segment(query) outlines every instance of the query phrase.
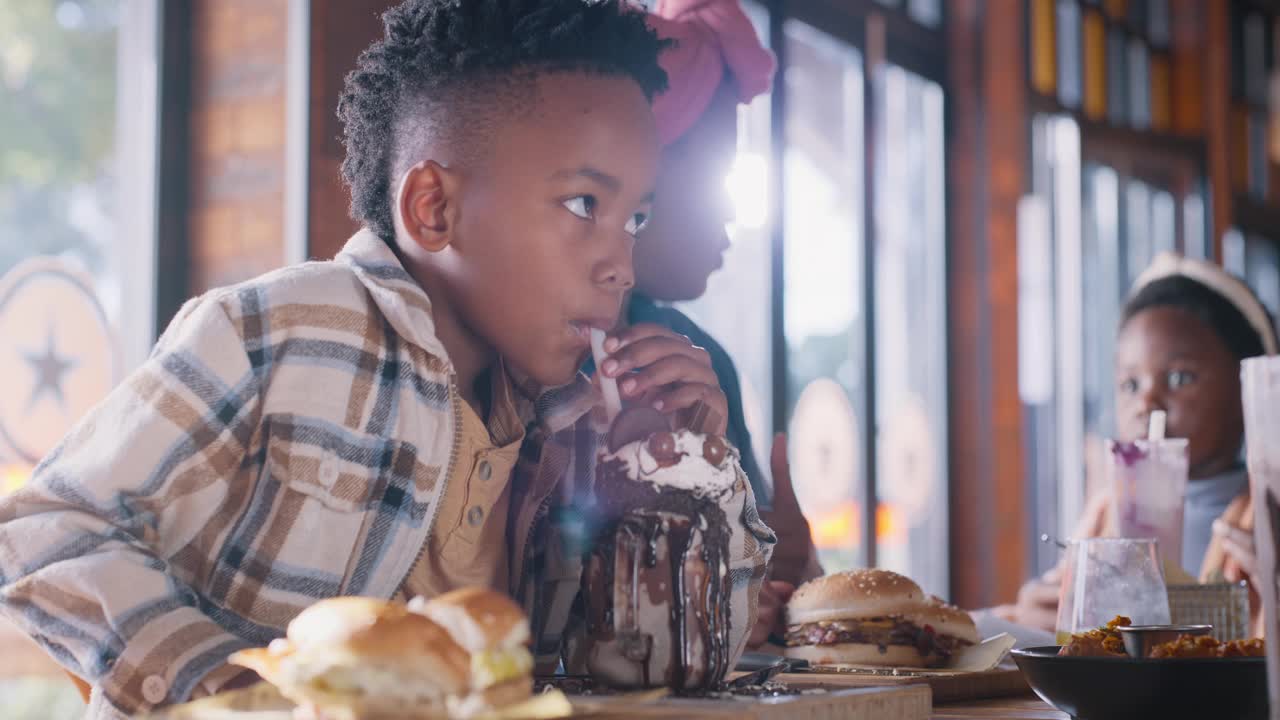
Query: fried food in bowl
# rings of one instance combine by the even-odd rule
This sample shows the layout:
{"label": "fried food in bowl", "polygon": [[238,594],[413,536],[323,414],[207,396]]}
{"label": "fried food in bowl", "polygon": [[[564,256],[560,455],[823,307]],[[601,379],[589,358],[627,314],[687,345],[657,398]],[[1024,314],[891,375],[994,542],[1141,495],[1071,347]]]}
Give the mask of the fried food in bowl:
{"label": "fried food in bowl", "polygon": [[1224,658],[1247,657],[1263,657],[1265,653],[1265,645],[1262,639],[1236,640],[1221,642],[1209,636],[1196,636],[1182,635],[1178,639],[1158,645],[1152,649],[1149,658],[1157,659]]}
{"label": "fried food in bowl", "polygon": [[1077,657],[1109,657],[1126,655],[1122,638],[1117,628],[1131,626],[1130,617],[1118,616],[1108,622],[1106,626],[1082,633],[1072,635],[1070,642],[1062,646],[1058,654],[1062,656]]}

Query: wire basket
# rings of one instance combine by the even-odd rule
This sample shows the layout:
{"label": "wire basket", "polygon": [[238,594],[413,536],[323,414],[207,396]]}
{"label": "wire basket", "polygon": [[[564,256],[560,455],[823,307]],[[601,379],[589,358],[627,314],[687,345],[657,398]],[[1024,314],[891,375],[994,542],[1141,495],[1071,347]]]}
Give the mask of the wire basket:
{"label": "wire basket", "polygon": [[1175,624],[1205,624],[1213,626],[1212,636],[1221,641],[1250,637],[1250,621],[1248,591],[1245,583],[1212,583],[1214,584],[1172,585],[1167,588],[1171,622]]}

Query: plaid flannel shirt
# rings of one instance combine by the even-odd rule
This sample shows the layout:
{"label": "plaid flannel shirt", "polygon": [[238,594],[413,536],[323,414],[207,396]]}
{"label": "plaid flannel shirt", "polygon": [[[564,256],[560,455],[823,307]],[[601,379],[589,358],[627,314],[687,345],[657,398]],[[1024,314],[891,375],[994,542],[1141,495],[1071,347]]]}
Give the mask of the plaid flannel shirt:
{"label": "plaid flannel shirt", "polygon": [[[0,608],[69,670],[94,685],[87,718],[117,718],[218,689],[229,653],[281,637],[289,620],[316,600],[341,594],[394,598],[424,546],[456,452],[460,401],[446,352],[434,334],[430,300],[381,239],[362,230],[335,260],[287,268],[238,286],[213,291],[184,305],[147,362],[83,419],[36,469],[28,485],[0,501]],[[596,432],[589,424],[594,395],[581,377],[576,384],[521,403],[530,431],[514,474],[508,532],[512,586],[535,616],[542,651],[563,634],[577,590],[576,560],[565,553],[549,518],[574,494],[556,488],[581,486],[593,467]],[[734,564],[739,581],[733,602],[753,620],[755,595],[768,557],[768,542]],[[768,541],[768,529],[759,525],[751,532]]]}

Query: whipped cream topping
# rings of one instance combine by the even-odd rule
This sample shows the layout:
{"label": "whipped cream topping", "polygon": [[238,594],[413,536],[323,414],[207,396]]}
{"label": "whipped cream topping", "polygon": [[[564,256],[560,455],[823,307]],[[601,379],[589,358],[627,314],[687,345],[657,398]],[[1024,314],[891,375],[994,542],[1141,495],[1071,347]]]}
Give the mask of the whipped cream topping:
{"label": "whipped cream topping", "polygon": [[674,438],[675,455],[680,459],[673,464],[660,462],[654,455],[649,441],[635,441],[624,446],[615,453],[601,452],[599,459],[600,464],[612,460],[621,461],[626,466],[628,478],[638,482],[648,482],[656,486],[690,491],[697,498],[719,498],[732,492],[739,475],[738,450],[725,442],[721,441],[727,450],[718,465],[714,465],[703,456],[708,436],[682,429],[669,434]]}

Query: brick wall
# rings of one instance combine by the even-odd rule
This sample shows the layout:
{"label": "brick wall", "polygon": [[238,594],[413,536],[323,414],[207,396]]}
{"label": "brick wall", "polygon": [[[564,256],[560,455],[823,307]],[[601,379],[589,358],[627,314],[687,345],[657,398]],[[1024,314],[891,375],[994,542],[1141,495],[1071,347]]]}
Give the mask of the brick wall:
{"label": "brick wall", "polygon": [[337,252],[358,226],[348,215],[349,196],[339,174],[344,152],[340,139],[341,127],[335,114],[345,75],[353,69],[359,52],[382,35],[381,13],[396,3],[390,0],[364,0],[354,3],[341,0],[311,0],[311,63],[309,206],[309,256],[315,258],[330,258]]}
{"label": "brick wall", "polygon": [[[191,294],[247,279],[285,263],[285,212],[289,0],[193,0],[191,21],[192,59],[190,116],[189,287]],[[380,13],[395,3],[391,0],[310,0],[307,215],[309,258],[331,258],[357,227],[348,216],[348,196],[339,174],[343,154],[336,108],[345,75],[354,67],[357,54],[382,33]]]}
{"label": "brick wall", "polygon": [[189,282],[192,295],[212,287],[233,283],[280,266],[284,260],[284,206],[288,0],[194,0],[192,18],[192,78],[190,116]]}

